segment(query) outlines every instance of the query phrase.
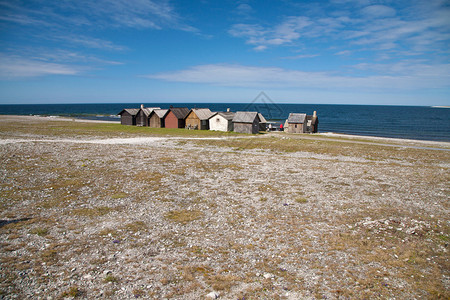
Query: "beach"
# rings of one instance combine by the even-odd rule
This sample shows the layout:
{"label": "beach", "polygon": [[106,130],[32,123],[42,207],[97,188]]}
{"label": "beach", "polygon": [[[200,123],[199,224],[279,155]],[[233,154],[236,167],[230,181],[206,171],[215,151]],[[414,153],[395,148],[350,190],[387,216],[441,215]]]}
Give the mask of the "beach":
{"label": "beach", "polygon": [[396,298],[450,298],[449,225],[450,143],[326,134],[297,134],[275,133],[255,135],[141,128],[110,123],[71,119],[22,116],[0,116],[1,192],[0,241],[2,245],[0,295],[6,299],[108,298],[113,299],[145,298],[156,299],[279,299]]}

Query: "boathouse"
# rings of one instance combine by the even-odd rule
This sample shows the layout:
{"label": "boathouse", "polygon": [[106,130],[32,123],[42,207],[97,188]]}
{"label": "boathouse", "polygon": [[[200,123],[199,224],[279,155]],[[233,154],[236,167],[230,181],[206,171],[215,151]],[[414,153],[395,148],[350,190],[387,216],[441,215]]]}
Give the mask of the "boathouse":
{"label": "boathouse", "polygon": [[185,120],[185,125],[187,129],[192,129],[209,130],[209,118],[214,114],[207,108],[202,108],[198,109],[191,109]]}
{"label": "boathouse", "polygon": [[149,117],[149,127],[158,128],[164,128],[165,126],[164,122],[164,118],[168,111],[168,109],[154,109],[151,113]]}
{"label": "boathouse", "polygon": [[287,121],[287,127],[284,129],[289,133],[304,133],[306,130],[305,122],[306,118],[306,114],[300,113],[290,113],[288,118]]}
{"label": "boathouse", "polygon": [[221,131],[233,131],[234,126],[232,121],[236,113],[228,111],[226,112],[219,112],[212,115],[209,120],[209,128],[210,130]]}
{"label": "boathouse", "polygon": [[260,130],[260,119],[259,114],[258,112],[238,111],[235,115],[232,122],[233,122],[234,130],[236,132],[242,133],[255,134],[259,132]]}
{"label": "boathouse", "polygon": [[121,119],[121,124],[124,125],[136,125],[136,116],[139,111],[139,109],[123,109],[122,111],[117,114],[120,115]]}
{"label": "boathouse", "polygon": [[185,107],[171,107],[167,113],[164,117],[165,128],[184,128],[185,126],[185,119],[186,117],[189,113],[189,109]]}
{"label": "boathouse", "polygon": [[145,108],[144,105],[141,105],[141,107],[138,112],[136,116],[136,125],[139,126],[149,126],[149,122],[150,114],[156,109],[160,109],[160,107],[153,107]]}

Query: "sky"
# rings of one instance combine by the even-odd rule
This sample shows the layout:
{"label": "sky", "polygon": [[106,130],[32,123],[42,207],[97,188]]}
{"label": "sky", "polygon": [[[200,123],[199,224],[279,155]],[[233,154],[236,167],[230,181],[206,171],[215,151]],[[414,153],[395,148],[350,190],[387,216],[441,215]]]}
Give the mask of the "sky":
{"label": "sky", "polygon": [[165,102],[250,103],[263,91],[275,103],[402,105],[450,105],[450,0],[379,0],[279,1],[184,0],[162,1],[144,0],[57,0],[0,0],[0,104],[85,103],[158,103]]}

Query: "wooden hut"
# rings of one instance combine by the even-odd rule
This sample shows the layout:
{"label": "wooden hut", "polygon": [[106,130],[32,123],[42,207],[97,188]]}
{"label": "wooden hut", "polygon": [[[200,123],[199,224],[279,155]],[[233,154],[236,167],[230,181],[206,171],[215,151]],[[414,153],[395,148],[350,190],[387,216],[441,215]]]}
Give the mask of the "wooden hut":
{"label": "wooden hut", "polygon": [[198,109],[191,109],[185,120],[185,124],[186,128],[191,129],[209,130],[209,118],[214,114],[207,108],[202,108]]}
{"label": "wooden hut", "polygon": [[316,111],[315,112],[314,110],[313,115],[307,115],[306,118],[306,132],[311,133],[317,133],[318,131],[318,126],[319,122]]}
{"label": "wooden hut", "polygon": [[232,122],[233,122],[234,130],[235,132],[244,133],[254,134],[259,132],[260,128],[260,118],[258,112],[237,111],[235,115]]}
{"label": "wooden hut", "polygon": [[164,128],[165,126],[164,122],[164,118],[168,111],[168,109],[156,109],[152,111],[149,117],[149,126],[155,128]]}
{"label": "wooden hut", "polygon": [[184,128],[185,126],[185,119],[189,112],[189,109],[185,107],[170,107],[166,115],[164,117],[165,128]]}
{"label": "wooden hut", "polygon": [[136,116],[136,125],[139,126],[149,126],[149,123],[150,115],[154,109],[161,109],[158,107],[153,107],[145,108],[142,104],[141,107],[138,112]]}
{"label": "wooden hut", "polygon": [[290,113],[288,118],[287,121],[287,127],[285,127],[285,131],[289,133],[302,133],[306,132],[305,119],[306,121],[306,114],[298,113]]}
{"label": "wooden hut", "polygon": [[136,125],[136,116],[139,110],[140,109],[124,109],[119,113],[117,114],[121,116],[121,124],[124,125]]}
{"label": "wooden hut", "polygon": [[234,126],[232,121],[236,113],[227,111],[228,112],[219,112],[212,115],[209,120],[209,128],[210,130],[223,131],[233,131]]}

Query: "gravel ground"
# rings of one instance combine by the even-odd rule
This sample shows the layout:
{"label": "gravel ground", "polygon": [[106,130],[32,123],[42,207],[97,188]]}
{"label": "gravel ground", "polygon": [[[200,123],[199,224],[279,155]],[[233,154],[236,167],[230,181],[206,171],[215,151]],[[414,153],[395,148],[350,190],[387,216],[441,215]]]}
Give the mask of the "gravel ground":
{"label": "gravel ground", "polygon": [[[41,134],[1,130],[5,125],[0,119],[0,208],[0,299],[108,298],[113,299],[149,298],[156,299],[358,299],[388,298],[392,299],[449,298],[449,179],[450,153],[446,151],[320,141],[308,135],[309,142],[329,147],[348,148],[339,154],[300,148],[294,151],[281,151],[285,143],[300,143],[299,136],[273,136],[247,140],[279,144],[281,149],[249,146],[246,139],[217,138],[137,137],[104,138],[101,134],[84,137],[57,136],[46,133],[47,124],[35,118],[30,125],[24,124],[27,118],[16,118],[23,127],[43,125]],[[449,143],[441,143],[438,147],[447,148]]]}

